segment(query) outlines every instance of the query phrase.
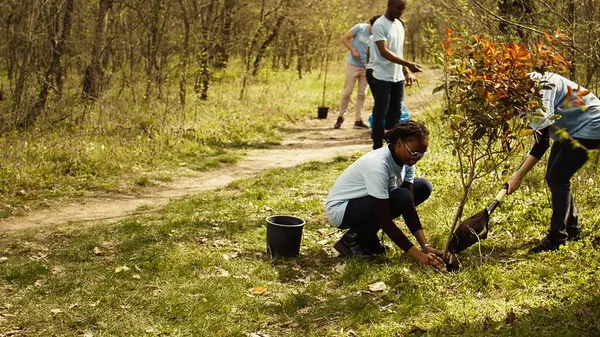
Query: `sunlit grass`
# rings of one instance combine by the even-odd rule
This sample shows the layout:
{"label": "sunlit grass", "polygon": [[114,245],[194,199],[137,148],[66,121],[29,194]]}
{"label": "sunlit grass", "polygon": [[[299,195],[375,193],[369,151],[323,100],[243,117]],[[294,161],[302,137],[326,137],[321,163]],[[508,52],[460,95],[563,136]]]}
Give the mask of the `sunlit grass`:
{"label": "sunlit grass", "polygon": [[[95,335],[247,336],[251,333],[273,336],[352,336],[351,331],[359,336],[427,335],[436,336],[597,336],[600,332],[600,292],[596,284],[600,276],[599,248],[592,243],[600,229],[600,216],[596,211],[599,187],[592,164],[578,174],[573,186],[584,226],[584,239],[557,252],[531,256],[525,252],[546,231],[550,214],[541,165],[532,171],[522,189],[505,200],[492,217],[492,233],[488,239],[461,254],[462,270],[456,274],[442,274],[418,265],[397,248],[381,261],[341,260],[330,249],[341,233],[328,224],[322,204],[335,178],[359,156],[338,158],[326,163],[311,162],[292,169],[270,170],[256,177],[235,182],[217,192],[204,192],[170,204],[157,215],[132,217],[121,222],[84,229],[64,228],[0,237],[0,257],[7,258],[0,266],[1,293],[0,332],[18,329],[28,335],[76,335],[88,332]],[[418,166],[418,174],[432,180],[435,192],[419,209],[426,232],[435,246],[442,246],[460,193],[454,161],[437,132],[433,132],[429,154]],[[265,217],[275,214],[297,215],[306,221],[300,257],[288,260],[272,260],[265,255]],[[474,187],[472,200],[467,204],[466,215],[478,211],[490,202],[502,183],[486,178]],[[384,282],[388,289],[380,292],[369,291],[369,284]],[[249,290],[256,287],[265,287],[267,292],[258,296]]]}

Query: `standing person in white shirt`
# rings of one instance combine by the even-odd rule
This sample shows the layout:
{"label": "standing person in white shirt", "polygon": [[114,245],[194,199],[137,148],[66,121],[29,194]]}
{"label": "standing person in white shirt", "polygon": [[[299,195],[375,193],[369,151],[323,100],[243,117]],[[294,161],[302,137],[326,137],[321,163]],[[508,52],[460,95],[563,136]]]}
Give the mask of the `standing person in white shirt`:
{"label": "standing person in white shirt", "polygon": [[373,149],[377,149],[383,146],[384,130],[391,130],[400,118],[405,84],[410,87],[414,78],[411,72],[421,72],[422,68],[418,64],[403,59],[404,25],[399,19],[406,7],[406,0],[388,0],[386,13],[373,24],[373,39],[377,47],[375,51],[376,56],[373,66],[373,70],[375,93],[375,104],[373,116]]}

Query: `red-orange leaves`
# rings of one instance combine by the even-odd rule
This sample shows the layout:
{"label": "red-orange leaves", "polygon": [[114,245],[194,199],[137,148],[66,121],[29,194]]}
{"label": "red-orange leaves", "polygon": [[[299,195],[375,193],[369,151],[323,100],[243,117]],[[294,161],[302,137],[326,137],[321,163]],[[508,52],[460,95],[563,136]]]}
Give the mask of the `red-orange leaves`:
{"label": "red-orange leaves", "polygon": [[[517,117],[534,116],[538,110],[543,108],[540,92],[542,88],[527,75],[535,69],[554,71],[566,68],[569,64],[564,53],[555,49],[552,43],[560,33],[547,34],[547,40],[538,42],[530,48],[523,44],[513,43],[500,43],[482,35],[467,37],[458,36],[448,28],[443,42],[445,79],[444,84],[448,106],[442,117],[452,131],[454,141],[461,144],[460,149],[469,142],[477,142],[494,149],[493,143],[497,141],[510,142],[520,139],[522,129],[527,125],[526,120]],[[586,91],[574,93],[571,88],[571,96],[584,95]],[[569,99],[568,104],[579,104],[577,100]]]}

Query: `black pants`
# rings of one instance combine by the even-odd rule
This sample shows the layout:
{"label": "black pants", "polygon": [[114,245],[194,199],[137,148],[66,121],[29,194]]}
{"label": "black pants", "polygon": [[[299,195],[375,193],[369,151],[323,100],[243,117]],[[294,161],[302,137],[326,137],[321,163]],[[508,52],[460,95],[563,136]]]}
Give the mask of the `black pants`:
{"label": "black pants", "polygon": [[394,82],[382,81],[375,78],[373,80],[375,91],[374,99],[375,103],[373,111],[373,150],[383,146],[384,129],[392,129],[400,118],[401,114],[401,108],[404,96],[404,81]]}
{"label": "black pants", "polygon": [[[555,141],[552,147],[548,163],[546,177],[546,181],[550,189],[552,197],[552,214],[549,234],[548,238],[555,243],[564,243],[568,237],[568,232],[579,232],[578,225],[577,214],[570,186],[571,179],[578,170],[584,165],[588,158],[586,151],[580,148],[574,148],[569,141]],[[600,140],[577,139],[582,145],[589,149],[595,149],[599,147]]]}
{"label": "black pants", "polygon": [[371,93],[375,99],[375,92],[374,81],[375,79],[373,75],[373,69],[367,69],[366,72],[366,76],[367,82],[369,86]]}
{"label": "black pants", "polygon": [[[380,226],[372,221],[375,217],[375,198],[371,196],[367,196],[350,200],[347,205],[343,220],[340,229],[351,229],[363,236],[376,234],[379,230]],[[391,207],[390,211],[392,219],[396,218],[412,209],[428,199],[432,191],[432,185],[426,178],[416,178],[414,181],[414,207],[411,194],[409,190],[405,188],[398,188],[390,191],[390,201]],[[414,232],[413,228],[409,228],[410,232]]]}

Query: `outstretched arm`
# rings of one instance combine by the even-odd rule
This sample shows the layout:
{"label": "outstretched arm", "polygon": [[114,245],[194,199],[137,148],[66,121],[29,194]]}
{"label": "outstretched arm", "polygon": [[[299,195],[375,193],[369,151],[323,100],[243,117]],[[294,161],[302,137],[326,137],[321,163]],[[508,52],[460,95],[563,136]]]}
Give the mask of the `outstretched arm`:
{"label": "outstretched arm", "polygon": [[416,205],[414,203],[414,184],[406,181],[404,181],[401,186],[401,187],[409,190],[411,195],[411,201],[412,203],[410,211],[403,215],[405,222],[411,231],[413,235],[417,240],[424,251],[428,253],[430,252],[435,253],[441,253],[441,252],[429,246],[428,240],[426,239],[419,216],[416,209]]}
{"label": "outstretched arm", "polygon": [[[444,268],[444,264],[442,260],[432,252],[425,251],[423,252],[414,246],[402,231],[396,226],[391,217],[390,208],[390,203],[389,199],[376,199],[375,204],[376,209],[375,216],[375,220],[381,227],[384,232],[395,244],[422,264],[434,266],[436,268],[440,270]],[[422,229],[417,232],[419,236],[415,235],[420,244],[422,239],[426,244]]]}
{"label": "outstretched arm", "polygon": [[408,61],[403,59],[399,57],[388,49],[387,45],[387,41],[383,40],[379,40],[381,41],[376,41],[376,45],[379,51],[381,56],[391,62],[407,67],[409,71],[416,72],[422,72],[423,70],[419,64]]}
{"label": "outstretched arm", "polygon": [[549,147],[549,128],[551,127],[547,127],[541,130],[539,135],[534,133],[535,138],[534,144],[530,152],[523,162],[518,170],[509,178],[508,183],[509,186],[507,194],[509,195],[516,191],[520,186],[523,179],[527,174],[539,161],[543,156]]}

